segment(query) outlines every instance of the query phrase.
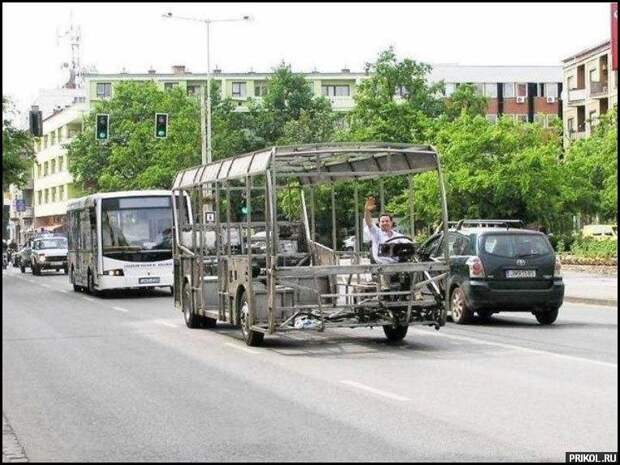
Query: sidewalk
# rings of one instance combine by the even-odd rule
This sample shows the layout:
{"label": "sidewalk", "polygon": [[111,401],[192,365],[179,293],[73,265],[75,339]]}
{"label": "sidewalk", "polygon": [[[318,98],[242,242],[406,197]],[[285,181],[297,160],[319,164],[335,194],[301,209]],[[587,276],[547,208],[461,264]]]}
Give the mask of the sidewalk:
{"label": "sidewalk", "polygon": [[570,303],[581,303],[601,305],[617,307],[617,270],[611,274],[608,270],[602,272],[593,267],[575,267],[567,266],[562,268],[562,274],[565,286],[565,294],[564,301]]}

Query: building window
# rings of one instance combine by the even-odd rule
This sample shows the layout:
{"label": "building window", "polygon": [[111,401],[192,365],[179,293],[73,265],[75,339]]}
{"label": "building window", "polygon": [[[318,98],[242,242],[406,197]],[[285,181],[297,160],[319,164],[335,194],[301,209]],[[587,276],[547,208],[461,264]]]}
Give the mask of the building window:
{"label": "building window", "polygon": [[265,82],[256,82],[254,86],[254,96],[257,97],[263,97],[267,95],[267,83]]}
{"label": "building window", "polygon": [[567,121],[567,131],[570,135],[571,134],[575,132],[574,127],[574,118],[569,118]]}
{"label": "building window", "polygon": [[492,123],[496,123],[497,121],[497,114],[487,114],[486,117],[487,120]]}
{"label": "building window", "polygon": [[232,96],[234,97],[241,98],[245,98],[247,94],[246,89],[246,83],[244,82],[233,82],[232,85]]}
{"label": "building window", "polygon": [[96,86],[96,94],[98,98],[103,98],[110,97],[111,95],[111,83],[107,82],[107,83],[103,82],[105,83],[97,83]]}
{"label": "building window", "polygon": [[50,189],[51,191],[51,202],[54,203],[56,202],[56,189],[55,187]]}
{"label": "building window", "polygon": [[46,162],[48,161],[44,162],[44,176],[48,176],[48,162]]}
{"label": "building window", "polygon": [[558,98],[558,84],[556,83],[545,83],[544,88],[544,96]]}
{"label": "building window", "polygon": [[43,139],[43,143],[44,149],[47,148],[48,144],[48,137],[46,134]]}
{"label": "building window", "polygon": [[527,97],[527,84],[523,83],[517,83],[516,87],[517,89],[517,96],[520,97]]}
{"label": "building window", "polygon": [[58,129],[58,134],[57,139],[58,137],[58,143],[60,144],[63,138],[64,127],[62,127]]}
{"label": "building window", "polygon": [[58,187],[59,192],[58,196],[60,201],[65,200],[65,186],[63,185]]}
{"label": "building window", "polygon": [[[327,96],[331,97],[340,96],[350,96],[350,85],[322,85],[322,96]],[[402,86],[396,91],[407,92]]]}
{"label": "building window", "polygon": [[526,123],[528,122],[528,118],[527,114],[516,114],[515,117],[517,122]]}
{"label": "building window", "polygon": [[37,191],[37,204],[40,205],[41,205],[42,201],[42,191]]}
{"label": "building window", "polygon": [[58,170],[59,172],[63,170],[63,164],[64,158],[63,156],[59,156],[58,161]]}
{"label": "building window", "polygon": [[484,86],[484,94],[486,97],[493,98],[497,98],[497,84],[495,83],[485,83]]}
{"label": "building window", "polygon": [[447,97],[449,97],[455,92],[456,88],[456,84],[454,83],[445,83],[445,88],[444,95]]}
{"label": "building window", "polygon": [[536,113],[534,116],[534,122],[538,124],[543,127],[546,127],[545,122],[546,124],[546,119],[545,114],[540,113]]}
{"label": "building window", "polygon": [[54,159],[50,161],[50,174],[54,174],[56,171],[56,160]]}
{"label": "building window", "polygon": [[190,96],[194,96],[199,95],[199,86],[194,85],[190,86],[188,84],[187,89],[187,95]]}
{"label": "building window", "polygon": [[596,116],[596,112],[595,110],[589,112],[588,121],[589,119],[590,127],[592,128],[595,126],[598,121],[598,117]]}
{"label": "building window", "polygon": [[503,83],[503,97],[506,98],[513,98],[514,96],[514,87],[513,83]]}
{"label": "building window", "polygon": [[568,90],[575,90],[574,83],[574,76],[568,76],[567,79],[567,86]]}
{"label": "building window", "polygon": [[170,90],[178,86],[178,83],[176,82],[165,82],[164,85],[164,89],[166,90]]}
{"label": "building window", "polygon": [[42,177],[42,166],[41,164],[37,164],[37,177]]}
{"label": "building window", "polygon": [[44,192],[44,203],[49,203],[49,189],[45,189]]}

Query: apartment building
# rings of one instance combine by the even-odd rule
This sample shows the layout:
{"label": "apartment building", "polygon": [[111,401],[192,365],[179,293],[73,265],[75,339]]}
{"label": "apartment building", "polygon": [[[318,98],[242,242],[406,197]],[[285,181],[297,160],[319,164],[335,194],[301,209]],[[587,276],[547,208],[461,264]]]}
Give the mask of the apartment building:
{"label": "apartment building", "polygon": [[563,60],[563,85],[566,90],[563,102],[563,120],[565,140],[566,145],[572,140],[589,137],[600,116],[608,112],[613,106],[617,106],[618,92],[618,70],[612,70],[612,54],[610,41],[606,41],[600,44],[582,51]]}
{"label": "apartment building", "polygon": [[[531,122],[537,121],[546,127],[555,118],[561,117],[562,66],[467,66],[452,64],[434,65],[429,80],[433,82],[444,81],[446,86],[446,96],[450,96],[460,84],[473,83],[482,95],[487,96],[489,100],[487,116],[491,121],[502,115],[509,115],[522,121]],[[86,74],[88,102],[113,97],[115,84],[127,80],[142,81],[153,80],[164,90],[179,86],[190,95],[198,95],[206,80],[205,74],[193,74],[181,66],[173,66],[171,73],[159,74],[153,69],[144,74]],[[356,89],[360,82],[369,78],[369,74],[343,69],[339,72],[329,73],[318,72],[300,73],[309,81],[315,95],[322,95],[329,99],[335,111],[348,111],[353,108]],[[225,73],[216,68],[210,77],[218,84],[222,98],[228,97],[237,102],[239,111],[246,111],[248,98],[259,99],[265,94],[267,80],[271,73]],[[403,95],[405,89],[397,89],[395,99]]]}
{"label": "apartment building", "polygon": [[69,199],[80,196],[81,192],[73,186],[73,178],[69,171],[69,160],[64,146],[82,130],[82,119],[84,114],[88,109],[87,103],[78,103],[60,110],[43,120],[43,136],[36,139],[35,144],[36,157],[33,170],[33,186],[34,226],[36,230],[43,228],[53,231],[64,229],[67,203]]}

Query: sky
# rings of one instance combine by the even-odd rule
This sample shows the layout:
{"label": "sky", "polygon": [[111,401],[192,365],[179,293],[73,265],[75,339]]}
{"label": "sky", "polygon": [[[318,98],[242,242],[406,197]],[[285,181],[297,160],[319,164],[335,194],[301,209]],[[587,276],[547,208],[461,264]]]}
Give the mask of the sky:
{"label": "sky", "polygon": [[57,35],[67,30],[72,16],[74,24],[81,27],[81,62],[102,73],[145,72],[152,67],[158,72],[171,72],[171,65],[183,65],[193,73],[206,72],[206,26],[200,23],[161,18],[163,13],[170,12],[178,16],[219,19],[251,15],[254,21],[215,23],[211,25],[211,70],[217,65],[225,72],[269,71],[283,61],[299,72],[319,71],[334,72],[346,67],[354,72],[363,70],[364,64],[375,59],[380,51],[392,45],[398,56],[428,63],[456,63],[466,65],[560,65],[562,59],[610,38],[610,3],[251,3],[4,3],[2,9],[2,93],[11,97],[22,111],[28,109],[41,89],[60,87],[69,77],[60,65],[71,60],[71,46],[65,38],[57,39]]}

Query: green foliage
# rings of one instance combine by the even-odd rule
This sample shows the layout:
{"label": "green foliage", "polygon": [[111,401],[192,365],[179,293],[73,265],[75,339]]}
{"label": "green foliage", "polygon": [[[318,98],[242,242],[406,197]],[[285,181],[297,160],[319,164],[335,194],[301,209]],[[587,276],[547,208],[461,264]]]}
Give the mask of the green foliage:
{"label": "green foliage", "polygon": [[[186,96],[182,89],[177,88],[166,91],[161,90],[152,82],[121,82],[115,87],[114,97],[107,101],[97,102],[91,113],[84,117],[84,130],[67,147],[71,171],[77,184],[86,192],[95,192],[137,189],[170,188],[178,171],[200,163],[200,122],[198,101]],[[95,117],[97,113],[110,113],[110,139],[103,143],[95,140],[94,133]],[[154,116],[156,112],[169,113],[168,137],[164,139],[154,138]]]}
{"label": "green foliage", "polygon": [[581,238],[581,237],[575,240],[570,249],[571,253],[577,257],[592,258],[610,258],[617,257],[617,241],[614,239],[596,240],[591,238]]}
{"label": "green foliage", "polygon": [[15,128],[10,117],[14,112],[14,105],[8,98],[3,96],[2,104],[3,112],[2,157],[2,178],[3,192],[7,189],[10,184],[14,184],[20,187],[24,185],[32,168],[32,162],[34,158],[33,138],[28,131],[20,130]]}
{"label": "green foliage", "polygon": [[483,116],[486,114],[487,104],[487,98],[481,95],[478,95],[476,88],[473,84],[461,84],[450,97],[446,99],[446,104],[445,113],[450,120],[453,120],[462,115],[467,115],[473,117],[478,115]]}
{"label": "green foliage", "polygon": [[331,106],[328,100],[323,97],[314,97],[311,85],[302,75],[293,73],[289,65],[282,63],[267,81],[267,89],[266,94],[261,101],[250,101],[249,106],[249,121],[256,139],[262,142],[264,146],[320,142],[324,142],[332,140],[335,128],[336,115],[331,111]]}
{"label": "green foliage", "polygon": [[609,220],[614,222],[617,215],[617,110],[615,108],[606,115],[602,116],[592,135],[588,138],[578,140],[570,145],[565,157],[564,173],[565,185],[564,193],[569,211],[589,216],[599,215],[603,222]]}
{"label": "green foliage", "polygon": [[[393,48],[381,52],[375,63],[368,63],[365,70],[373,76],[359,83],[354,97],[356,106],[349,114],[350,131],[347,140],[358,141],[414,142],[422,142],[426,140],[426,131],[432,118],[439,116],[443,110],[443,100],[441,96],[443,89],[443,82],[431,85],[427,81],[427,77],[431,70],[431,66],[407,58],[399,62]],[[403,90],[401,98],[395,98],[395,92]]]}

